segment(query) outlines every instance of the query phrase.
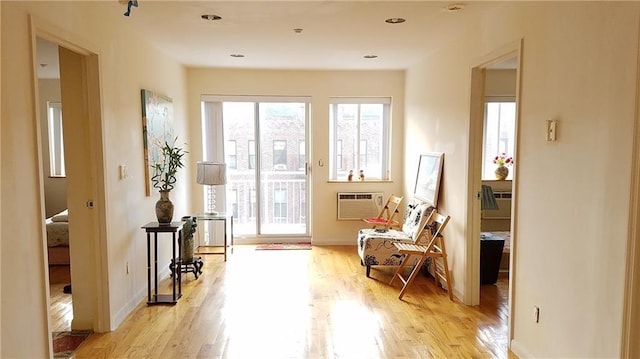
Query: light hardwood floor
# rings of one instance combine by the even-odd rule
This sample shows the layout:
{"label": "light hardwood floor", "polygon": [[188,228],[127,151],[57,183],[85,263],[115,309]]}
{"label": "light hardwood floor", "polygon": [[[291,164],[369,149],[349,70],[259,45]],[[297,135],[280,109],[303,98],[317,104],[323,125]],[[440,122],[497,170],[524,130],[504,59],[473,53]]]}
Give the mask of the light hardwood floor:
{"label": "light hardwood floor", "polygon": [[457,302],[450,302],[445,291],[435,286],[433,279],[422,275],[417,277],[401,302],[398,298],[399,285],[388,286],[395,267],[372,268],[371,278],[366,278],[355,246],[314,246],[312,250],[288,250],[258,251],[250,246],[237,246],[226,264],[221,256],[204,255],[204,274],[196,281],[191,273],[183,277],[183,296],[176,305],[146,306],[146,296],[135,311],[113,332],[92,334],[75,353],[75,358],[386,358],[515,358],[508,350],[506,285],[503,278],[498,286],[482,286],[482,306],[469,307]]}
{"label": "light hardwood floor", "polygon": [[72,303],[72,295],[63,292],[64,286],[70,283],[70,270],[69,266],[50,266],[49,269],[50,291],[50,310],[52,325],[52,331],[54,332],[71,331],[71,322],[73,318]]}

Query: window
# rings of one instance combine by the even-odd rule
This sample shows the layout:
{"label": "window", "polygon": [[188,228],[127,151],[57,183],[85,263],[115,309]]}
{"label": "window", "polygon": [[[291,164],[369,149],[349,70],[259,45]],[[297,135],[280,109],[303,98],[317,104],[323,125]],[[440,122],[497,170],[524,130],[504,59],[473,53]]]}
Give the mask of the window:
{"label": "window", "polygon": [[287,190],[278,189],[274,191],[274,219],[286,219],[287,215]]}
{"label": "window", "polygon": [[256,154],[255,151],[255,141],[253,140],[249,140],[248,143],[248,168],[251,169],[255,169]]}
{"label": "window", "polygon": [[50,177],[66,177],[64,157],[64,146],[62,120],[62,116],[61,103],[57,102],[50,102],[47,104],[48,110],[48,129],[49,149],[50,171]]}
{"label": "window", "polygon": [[234,140],[228,140],[225,144],[226,163],[229,168],[232,169],[237,169],[237,150],[236,141]]}
{"label": "window", "polygon": [[305,141],[303,140],[299,140],[298,145],[298,169],[300,170],[304,170],[305,168],[306,163],[306,159],[305,152],[306,154],[305,147]]}
{"label": "window", "polygon": [[[513,156],[514,152],[515,131],[516,106],[515,102],[492,102],[488,101],[485,105],[485,121],[482,180],[495,180],[495,176],[494,172],[497,165],[493,163],[494,158],[500,154],[505,153],[509,156]],[[512,172],[511,170],[507,179],[512,179]]]}
{"label": "window", "polygon": [[337,140],[336,149],[336,160],[337,168],[338,170],[342,170],[344,167],[342,155],[342,140]]}
{"label": "window", "polygon": [[359,164],[360,164],[359,168],[366,168],[367,164],[367,140],[360,140],[360,146],[359,150],[360,160]]}
{"label": "window", "polygon": [[238,218],[238,194],[236,189],[231,189],[233,190],[227,191],[228,196],[229,194],[229,198],[226,202],[231,204],[231,205],[233,216],[234,218]]}
{"label": "window", "polygon": [[256,216],[256,190],[251,188],[250,193],[249,213],[249,218],[255,218]]}
{"label": "window", "polygon": [[286,141],[280,140],[273,140],[273,160],[274,170],[287,170],[287,154]]}
{"label": "window", "polygon": [[300,214],[300,221],[304,222],[306,218],[306,189],[302,188],[299,193],[300,197],[299,200],[300,204],[299,208]]}
{"label": "window", "polygon": [[389,171],[389,156],[390,110],[391,98],[330,98],[330,180],[346,180],[349,170],[353,170],[355,174],[363,169],[366,179],[388,180],[390,176]]}

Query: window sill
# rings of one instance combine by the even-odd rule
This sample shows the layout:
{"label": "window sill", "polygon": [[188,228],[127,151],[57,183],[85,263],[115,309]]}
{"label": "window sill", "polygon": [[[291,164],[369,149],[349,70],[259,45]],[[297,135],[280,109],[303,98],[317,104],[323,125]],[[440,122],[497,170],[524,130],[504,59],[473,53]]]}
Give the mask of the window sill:
{"label": "window sill", "polygon": [[328,180],[327,183],[391,183],[394,181],[392,180],[366,180],[362,181],[358,180],[357,181],[337,180]]}

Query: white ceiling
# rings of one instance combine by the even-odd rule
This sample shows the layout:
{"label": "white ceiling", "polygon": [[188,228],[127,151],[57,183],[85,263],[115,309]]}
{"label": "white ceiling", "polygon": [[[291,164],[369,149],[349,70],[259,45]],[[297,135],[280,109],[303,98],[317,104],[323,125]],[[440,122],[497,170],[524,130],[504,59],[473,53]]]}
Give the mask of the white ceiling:
{"label": "white ceiling", "polygon": [[[267,69],[330,69],[334,70],[375,69],[405,69],[425,58],[430,50],[447,41],[460,25],[504,3],[501,2],[468,1],[460,12],[445,11],[446,7],[458,2],[426,1],[250,1],[178,1],[138,0],[139,7],[133,7],[129,18],[122,15],[126,10],[126,0],[117,0],[105,5],[108,16],[120,16],[136,35],[145,39],[179,63],[194,67],[215,67]],[[42,71],[56,69],[55,59],[39,59],[39,63],[49,63]],[[214,14],[223,18],[215,22],[201,19],[202,14]],[[405,18],[406,22],[399,24],[387,24],[385,18]],[[38,55],[51,56],[51,52],[38,47]],[[364,59],[364,55],[378,55],[376,59]],[[230,54],[243,54],[244,58],[233,58]],[[299,34],[293,29],[303,29]]]}

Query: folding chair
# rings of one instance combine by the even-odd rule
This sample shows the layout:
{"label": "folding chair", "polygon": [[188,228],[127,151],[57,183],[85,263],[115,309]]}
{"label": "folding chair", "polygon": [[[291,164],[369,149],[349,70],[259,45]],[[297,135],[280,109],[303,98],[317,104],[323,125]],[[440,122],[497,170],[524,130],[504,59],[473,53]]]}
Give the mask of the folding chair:
{"label": "folding chair", "polygon": [[400,229],[401,225],[399,221],[395,219],[399,213],[398,209],[403,197],[391,194],[387,200],[384,206],[380,212],[376,217],[366,218],[362,218],[363,221],[369,224],[373,224],[373,230],[379,226],[385,229],[396,228]]}
{"label": "folding chair", "polygon": [[[402,299],[406,290],[420,270],[427,258],[431,257],[434,276],[437,285],[440,280],[446,284],[450,300],[453,300],[452,288],[450,279],[445,245],[442,233],[451,216],[443,216],[434,209],[427,218],[415,243],[407,243],[399,242],[393,243],[399,253],[406,255],[389,283],[392,284],[396,276],[402,281],[403,285],[398,298]],[[401,271],[409,262],[411,255],[421,256],[419,260],[407,279],[402,276]]]}

